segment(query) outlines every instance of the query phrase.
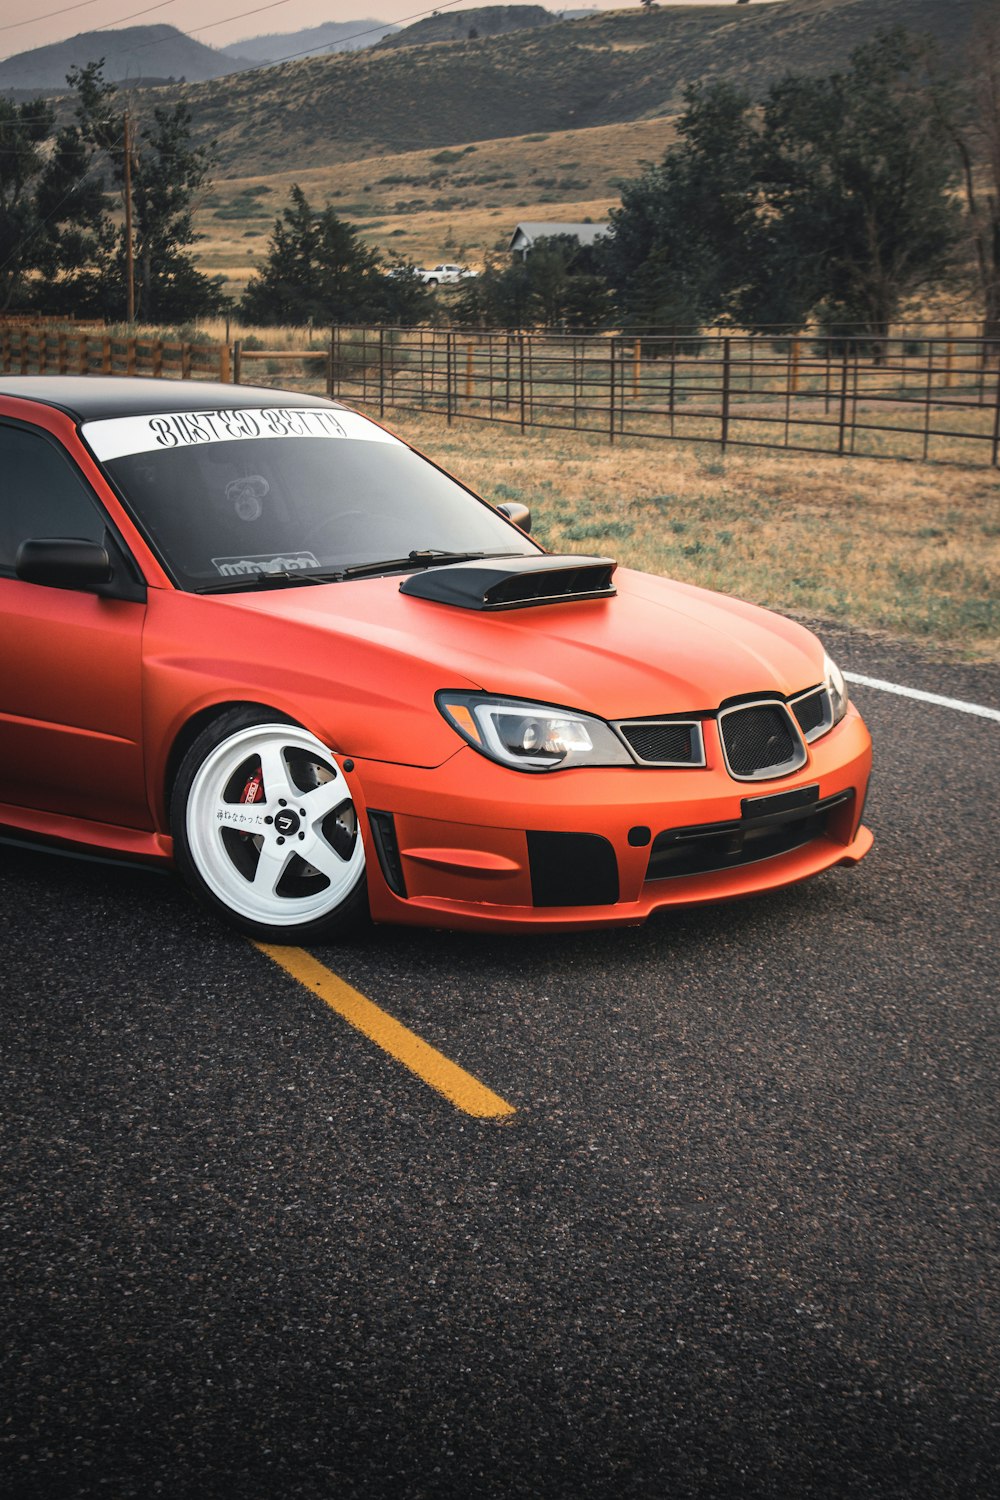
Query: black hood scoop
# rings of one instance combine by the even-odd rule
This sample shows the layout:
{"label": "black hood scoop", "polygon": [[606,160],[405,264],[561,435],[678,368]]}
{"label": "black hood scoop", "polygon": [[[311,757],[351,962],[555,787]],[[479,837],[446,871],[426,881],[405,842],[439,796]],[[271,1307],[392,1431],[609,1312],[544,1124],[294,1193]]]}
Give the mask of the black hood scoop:
{"label": "black hood scoop", "polygon": [[497,611],[611,597],[617,592],[611,580],[618,564],[613,559],[568,555],[529,555],[516,557],[479,560],[428,569],[407,577],[400,585],[400,592],[414,597],[476,611]]}

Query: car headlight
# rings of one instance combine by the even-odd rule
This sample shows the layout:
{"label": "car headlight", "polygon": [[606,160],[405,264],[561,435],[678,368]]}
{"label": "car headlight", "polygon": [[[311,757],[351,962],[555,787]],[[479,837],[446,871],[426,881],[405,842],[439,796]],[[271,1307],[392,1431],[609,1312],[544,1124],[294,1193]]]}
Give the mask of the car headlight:
{"label": "car headlight", "polygon": [[846,714],[849,700],[844,675],[828,655],[824,653],[824,685],[829,696],[832,712],[832,727],[841,721]]}
{"label": "car headlight", "polygon": [[627,749],[605,721],[551,705],[468,692],[441,692],[436,695],[437,707],[453,728],[474,748],[495,762],[523,771],[545,771],[583,765],[600,766],[635,764]]}

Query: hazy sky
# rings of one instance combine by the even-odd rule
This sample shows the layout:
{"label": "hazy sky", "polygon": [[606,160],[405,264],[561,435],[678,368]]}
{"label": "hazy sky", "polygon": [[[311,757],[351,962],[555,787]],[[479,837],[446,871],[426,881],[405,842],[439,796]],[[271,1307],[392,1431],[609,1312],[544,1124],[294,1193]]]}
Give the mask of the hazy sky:
{"label": "hazy sky", "polygon": [[[3,0],[0,18],[0,57],[9,56],[90,30],[167,23],[211,46],[223,46],[243,38],[277,32],[292,32],[328,21],[347,21],[360,17],[400,23],[439,11],[468,9],[476,5],[478,0],[458,0],[457,4],[442,0],[434,7],[421,0],[158,0],[73,0],[68,4],[43,0],[33,0]],[[629,8],[636,0],[585,0],[566,8],[599,10]],[[720,0],[661,0],[661,3],[718,4]],[[546,7],[556,12],[562,7],[550,2]]]}

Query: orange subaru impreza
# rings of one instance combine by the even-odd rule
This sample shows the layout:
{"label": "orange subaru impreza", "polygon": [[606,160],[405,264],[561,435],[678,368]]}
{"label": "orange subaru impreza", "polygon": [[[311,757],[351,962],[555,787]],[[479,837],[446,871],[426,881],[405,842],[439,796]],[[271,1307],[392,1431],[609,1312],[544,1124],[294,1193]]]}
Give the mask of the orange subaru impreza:
{"label": "orange subaru impreza", "polygon": [[285,943],[332,938],[369,913],[377,921],[511,932],[637,923],[659,909],[765,892],[863,857],[873,840],[861,821],[871,763],[870,739],[835,665],[809,630],[765,610],[676,582],[619,568],[609,558],[548,554],[532,540],[524,507],[494,508],[380,426],[338,403],[296,393],[201,383],[41,376],[0,378],[0,824],[9,834],[148,861],[173,862],[199,896],[246,933]]}

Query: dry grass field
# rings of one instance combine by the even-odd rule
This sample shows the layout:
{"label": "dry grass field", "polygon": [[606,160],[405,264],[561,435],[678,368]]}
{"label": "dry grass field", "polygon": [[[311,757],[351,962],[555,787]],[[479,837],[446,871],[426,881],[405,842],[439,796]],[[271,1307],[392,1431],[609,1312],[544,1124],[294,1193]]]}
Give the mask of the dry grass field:
{"label": "dry grass field", "polygon": [[239,296],[252,271],[253,257],[264,257],[273,221],[288,202],[291,187],[296,181],[316,208],[328,203],[386,257],[393,253],[418,264],[457,259],[479,269],[488,253],[506,245],[519,220],[601,221],[619,201],[619,183],[639,172],[646,161],[659,161],[676,134],[672,120],[660,119],[476,142],[440,150],[420,150],[216,182],[198,209],[196,259],[203,272],[225,276],[227,293]]}
{"label": "dry grass field", "polygon": [[927,648],[973,660],[1000,660],[1000,475],[994,470],[739,450],[725,453],[707,445],[615,444],[580,434],[520,432],[469,421],[448,427],[443,418],[387,413],[387,423],[434,459],[494,502],[516,498],[532,507],[534,534],[549,549],[612,555],[625,564],[732,593],[801,618],[836,622],[918,640]]}

